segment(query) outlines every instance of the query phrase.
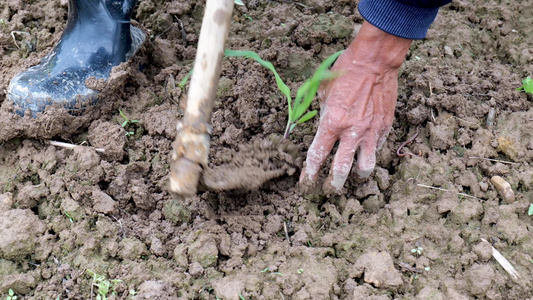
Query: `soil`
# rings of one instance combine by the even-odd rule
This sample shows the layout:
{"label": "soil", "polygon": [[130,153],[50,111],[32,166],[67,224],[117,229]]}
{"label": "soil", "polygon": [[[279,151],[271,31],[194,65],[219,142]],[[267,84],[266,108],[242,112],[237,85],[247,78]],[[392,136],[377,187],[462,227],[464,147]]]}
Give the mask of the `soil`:
{"label": "soil", "polygon": [[[298,176],[304,156],[316,130],[317,119],[297,126],[291,135],[289,156],[266,155],[270,171],[281,170],[280,176],[251,191],[207,191],[190,198],[174,199],[167,191],[171,146],[186,99],[186,87],[182,90],[177,83],[191,70],[204,6],[203,1],[140,0],[132,18],[150,37],[131,61],[115,68],[108,82],[87,82],[101,91],[99,105],[75,116],[55,107],[34,119],[13,114],[5,95],[10,78],[35,63],[52,49],[66,25],[67,0],[9,0],[0,2],[0,297],[6,297],[10,288],[21,299],[97,299],[98,285],[112,284],[108,299],[351,299],[531,299],[533,292],[533,226],[527,213],[533,193],[533,112],[532,97],[516,90],[524,77],[533,74],[532,21],[533,1],[457,0],[442,9],[425,40],[414,42],[399,76],[399,96],[394,127],[378,158],[378,167],[366,181],[350,176],[342,196],[306,195],[298,189]],[[273,63],[292,90],[296,90],[324,58],[348,45],[363,22],[353,1],[303,0],[299,1],[248,0],[234,12],[228,48],[253,50]],[[271,73],[250,60],[225,59],[214,112],[210,162],[212,169],[229,162],[239,166],[258,166],[239,163],[237,149],[254,159],[254,146],[282,134],[287,116],[286,101],[278,91]],[[491,256],[492,247],[480,239],[487,239],[517,270],[521,277],[515,281]],[[490,179],[497,175],[509,183],[516,197],[505,202]],[[402,151],[418,154],[398,157],[395,150],[419,129],[420,135]],[[51,146],[51,139],[81,145],[73,149]],[[123,127],[119,109],[133,122]],[[496,114],[494,121],[486,119],[492,109]]]}

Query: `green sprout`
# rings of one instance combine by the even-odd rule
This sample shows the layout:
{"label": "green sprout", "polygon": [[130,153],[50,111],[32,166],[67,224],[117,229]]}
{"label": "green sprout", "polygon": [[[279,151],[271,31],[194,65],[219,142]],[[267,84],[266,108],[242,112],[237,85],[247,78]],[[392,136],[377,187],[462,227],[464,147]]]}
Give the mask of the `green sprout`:
{"label": "green sprout", "polygon": [[533,215],[533,204],[530,204],[528,211],[528,216],[529,216]]}
{"label": "green sprout", "polygon": [[64,213],[68,218],[71,223],[75,222],[73,220],[73,219],[68,212],[65,211]]}
{"label": "green sprout", "polygon": [[420,256],[422,254],[423,248],[418,246],[415,248],[411,249],[411,253],[416,254],[418,256]]}
{"label": "green sprout", "polygon": [[139,293],[133,289],[131,289],[130,288],[129,293],[132,297],[132,299],[136,297],[135,296]]}
{"label": "green sprout", "polygon": [[[141,123],[137,120],[130,120],[120,109],[119,112],[121,116],[124,120],[121,124],[121,128],[122,126],[125,130],[126,128],[126,126],[132,124],[137,123]],[[133,131],[127,131],[125,135],[128,136],[135,134],[135,132]]]}
{"label": "green sprout", "polygon": [[298,88],[294,102],[291,96],[291,89],[284,83],[271,62],[267,61],[261,59],[258,54],[252,51],[246,51],[226,50],[224,55],[232,57],[244,57],[254,60],[266,68],[273,72],[278,87],[282,94],[286,96],[288,104],[288,120],[284,135],[286,140],[296,125],[303,123],[311,119],[317,114],[317,110],[307,111],[318,90],[320,83],[324,80],[332,79],[338,77],[340,73],[335,73],[328,70],[329,68],[336,60],[343,51],[337,52],[330,56],[323,62],[320,65],[311,78],[307,80]]}
{"label": "green sprout", "polygon": [[304,269],[298,269],[297,272],[298,274],[302,274],[304,271]]}
{"label": "green sprout", "polygon": [[234,2],[235,4],[244,6],[244,4],[242,0],[234,0]]}
{"label": "green sprout", "polygon": [[182,90],[184,88],[186,84],[193,72],[193,70],[192,68],[180,82],[178,85]]}
{"label": "green sprout", "polygon": [[529,76],[522,81],[523,85],[519,88],[515,89],[518,91],[524,91],[533,95],[533,79]]}
{"label": "green sprout", "polygon": [[101,275],[99,275],[95,272],[91,270],[88,269],[87,272],[93,277],[92,281],[92,285],[98,288],[96,300],[108,300],[107,295],[108,295],[110,291],[112,295],[115,295],[114,287],[117,283],[122,281],[123,280],[116,279],[110,280],[106,280],[105,276]]}
{"label": "green sprout", "polygon": [[8,295],[6,299],[7,300],[14,300],[18,299],[18,296],[15,295],[13,290],[11,289],[8,290]]}

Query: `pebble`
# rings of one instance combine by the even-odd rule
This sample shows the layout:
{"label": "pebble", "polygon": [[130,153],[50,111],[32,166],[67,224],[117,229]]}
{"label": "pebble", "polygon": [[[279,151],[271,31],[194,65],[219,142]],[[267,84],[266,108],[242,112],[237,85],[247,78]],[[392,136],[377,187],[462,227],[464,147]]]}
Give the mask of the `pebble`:
{"label": "pebble", "polygon": [[501,177],[499,176],[493,176],[491,179],[492,184],[493,184],[498,192],[505,202],[505,203],[510,204],[514,202],[515,200],[515,195],[513,190],[512,189],[510,184]]}

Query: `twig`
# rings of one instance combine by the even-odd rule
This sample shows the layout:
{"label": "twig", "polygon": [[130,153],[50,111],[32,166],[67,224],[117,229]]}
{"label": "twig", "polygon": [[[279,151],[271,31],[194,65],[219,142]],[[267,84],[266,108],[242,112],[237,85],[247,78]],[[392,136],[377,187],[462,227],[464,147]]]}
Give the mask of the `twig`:
{"label": "twig", "polygon": [[178,21],[179,27],[182,37],[182,39],[185,45],[187,45],[187,35],[185,30],[184,27],[183,23],[179,17],[175,16],[174,16],[177,21]]}
{"label": "twig", "polygon": [[[417,184],[418,186],[428,188],[442,191],[446,192],[450,192],[450,190],[442,188],[431,186],[423,184]],[[465,197],[474,199],[482,201],[484,201],[484,199],[478,198],[474,196],[469,195],[464,193],[457,192],[457,194]]]}
{"label": "twig", "polygon": [[91,284],[91,292],[90,290],[91,298],[90,299],[92,300],[93,299],[94,285],[94,278],[93,281]]}
{"label": "twig", "polygon": [[502,163],[505,164],[521,164],[519,163],[513,162],[500,160],[487,158],[472,156],[471,156],[467,158],[469,158],[470,159],[478,159],[485,160],[489,161]]}
{"label": "twig", "polygon": [[[491,245],[492,249],[492,255],[496,260],[508,273],[514,280],[518,280],[520,276],[519,274],[505,257],[502,256],[500,252]],[[482,238],[481,238],[482,241],[491,244],[486,240]]]}
{"label": "twig", "polygon": [[[50,144],[54,146],[61,147],[69,149],[73,149],[77,147],[84,147],[84,146],[61,142],[55,141],[50,141]],[[93,148],[96,152],[103,153],[105,153],[105,149],[101,148],[96,148],[90,147],[88,148]]]}
{"label": "twig", "polygon": [[285,236],[289,244],[290,246],[291,244],[288,233],[287,226],[286,222],[284,222],[284,228]]}

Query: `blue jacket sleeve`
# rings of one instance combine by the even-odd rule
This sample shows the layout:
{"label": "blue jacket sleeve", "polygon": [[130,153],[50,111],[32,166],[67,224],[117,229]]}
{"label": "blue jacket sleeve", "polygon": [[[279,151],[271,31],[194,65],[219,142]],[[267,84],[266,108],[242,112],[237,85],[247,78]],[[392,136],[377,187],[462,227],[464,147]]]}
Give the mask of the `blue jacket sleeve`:
{"label": "blue jacket sleeve", "polygon": [[433,1],[425,0],[361,0],[358,7],[360,13],[365,20],[376,27],[390,34],[400,37],[410,39],[421,39],[425,38],[428,29],[434,20],[440,7],[451,2],[451,0],[437,0]]}

